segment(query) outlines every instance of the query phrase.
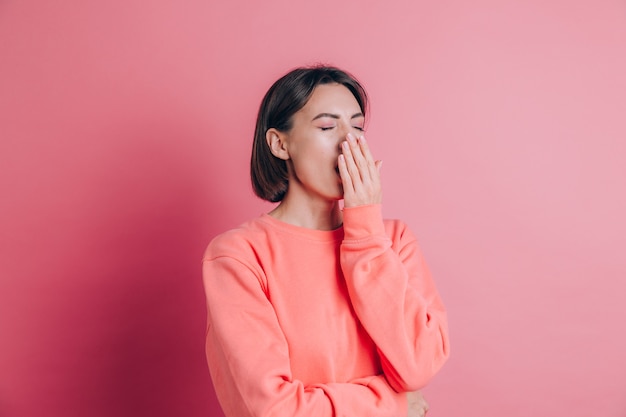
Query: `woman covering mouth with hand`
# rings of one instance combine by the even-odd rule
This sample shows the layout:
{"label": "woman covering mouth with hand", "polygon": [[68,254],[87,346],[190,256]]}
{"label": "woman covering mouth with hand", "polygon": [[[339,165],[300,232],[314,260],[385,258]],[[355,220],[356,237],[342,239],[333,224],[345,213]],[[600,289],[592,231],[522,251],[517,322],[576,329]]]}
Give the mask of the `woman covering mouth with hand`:
{"label": "woman covering mouth with hand", "polygon": [[208,309],[207,360],[218,399],[227,417],[270,416],[305,416],[404,417],[423,416],[429,408],[419,392],[442,366],[449,355],[446,313],[413,234],[401,220],[383,220],[381,213],[382,194],[379,162],[373,158],[363,134],[368,98],[361,84],[351,74],[334,67],[319,66],[295,69],[276,81],[264,97],[258,115],[251,159],[251,176],[255,193],[261,198],[278,204],[272,211],[220,235],[209,244],[203,259],[203,277]]}

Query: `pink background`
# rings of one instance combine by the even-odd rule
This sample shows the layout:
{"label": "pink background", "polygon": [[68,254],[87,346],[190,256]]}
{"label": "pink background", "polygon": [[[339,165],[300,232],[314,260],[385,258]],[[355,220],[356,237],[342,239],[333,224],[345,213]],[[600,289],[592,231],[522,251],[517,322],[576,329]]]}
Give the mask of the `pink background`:
{"label": "pink background", "polygon": [[626,417],[626,256],[626,4],[622,1],[414,1],[376,2],[296,1],[222,2],[157,0],[26,2],[4,0],[0,10],[0,416],[221,416],[206,368],[203,349],[205,310],[199,262],[205,245],[216,234],[270,208],[252,196],[247,173],[254,119],[261,96],[275,79],[293,66],[318,62],[333,63],[356,73],[372,94],[372,115],[367,136],[377,157],[384,160],[385,215],[405,219],[419,237],[449,311],[452,343],[452,359],[426,390],[433,416],[571,416]]}

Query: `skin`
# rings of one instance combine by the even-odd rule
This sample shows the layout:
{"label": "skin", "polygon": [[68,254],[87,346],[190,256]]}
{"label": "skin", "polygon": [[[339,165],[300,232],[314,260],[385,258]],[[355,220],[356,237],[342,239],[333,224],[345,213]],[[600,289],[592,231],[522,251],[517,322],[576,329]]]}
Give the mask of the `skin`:
{"label": "skin", "polygon": [[382,199],[380,175],[380,161],[374,161],[363,135],[365,119],[355,98],[347,88],[339,84],[327,84],[316,87],[306,105],[293,116],[291,129],[286,133],[270,128],[265,137],[273,154],[287,162],[289,181],[289,189],[283,200],[270,214],[279,219],[299,226],[322,230],[332,230],[342,225],[342,219],[339,201],[343,199],[345,207],[380,203]]}
{"label": "skin", "polygon": [[[287,162],[289,181],[289,189],[280,204],[268,214],[278,219],[298,226],[320,230],[333,230],[341,226],[343,221],[339,201],[343,199],[345,208],[382,203],[382,192],[380,176],[381,161],[374,160],[363,135],[365,118],[356,99],[347,88],[339,84],[324,84],[316,87],[305,106],[293,116],[291,129],[286,133],[270,128],[266,134],[266,140],[273,154]],[[408,417],[423,417],[428,410],[428,405],[420,392],[407,392]]]}
{"label": "skin", "polygon": [[425,399],[420,391],[416,391],[407,393],[408,417],[424,417],[429,410],[429,406]]}

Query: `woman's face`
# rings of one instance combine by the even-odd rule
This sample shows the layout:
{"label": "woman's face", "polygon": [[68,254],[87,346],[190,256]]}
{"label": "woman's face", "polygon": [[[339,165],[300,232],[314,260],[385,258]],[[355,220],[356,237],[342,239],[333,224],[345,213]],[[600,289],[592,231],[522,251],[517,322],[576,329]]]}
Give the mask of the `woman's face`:
{"label": "woman's face", "polygon": [[364,115],[354,95],[342,84],[323,84],[316,87],[306,105],[294,114],[292,128],[285,136],[285,144],[289,157],[287,163],[289,167],[289,194],[300,192],[313,199],[337,200],[343,198],[343,191],[337,167],[338,157],[341,152],[341,143],[346,140],[347,133],[353,133],[357,138],[363,134],[364,126]]}

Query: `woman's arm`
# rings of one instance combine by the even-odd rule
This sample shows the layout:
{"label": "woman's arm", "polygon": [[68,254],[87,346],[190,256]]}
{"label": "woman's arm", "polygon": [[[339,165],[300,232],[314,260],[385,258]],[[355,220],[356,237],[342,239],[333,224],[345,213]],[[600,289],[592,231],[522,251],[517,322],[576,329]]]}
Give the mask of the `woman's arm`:
{"label": "woman's arm", "polygon": [[222,408],[228,417],[266,416],[303,417],[357,416],[402,417],[407,415],[407,395],[395,393],[382,375],[356,379],[347,383],[324,383],[307,385],[293,378],[290,370],[289,349],[273,308],[264,291],[262,281],[252,268],[231,257],[217,257],[203,261],[203,276],[208,308],[208,326],[206,342],[206,353],[215,389]]}
{"label": "woman's arm", "polygon": [[[382,220],[380,205],[369,205],[344,209],[344,240],[341,247],[341,263],[352,303],[356,313],[367,332],[378,347],[384,372],[391,386],[399,392],[421,389],[441,367],[449,355],[449,346],[445,308],[440,298],[421,254],[416,240],[409,230],[400,222],[390,223],[387,231]],[[394,242],[388,235],[394,236]]]}
{"label": "woman's arm", "polygon": [[[356,313],[364,327],[379,349],[383,369],[391,386],[399,392],[419,390],[442,366],[449,354],[446,313],[414,237],[401,223],[394,223],[395,230],[387,231],[382,220],[380,205],[382,198],[382,192],[379,169],[382,163],[374,161],[365,139],[348,134],[347,139],[342,145],[338,165],[344,192],[344,239],[341,249],[341,263],[352,303]],[[394,235],[394,243],[387,233]]]}

